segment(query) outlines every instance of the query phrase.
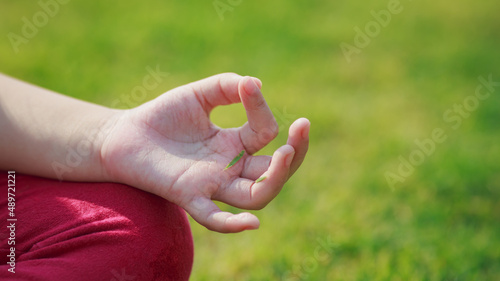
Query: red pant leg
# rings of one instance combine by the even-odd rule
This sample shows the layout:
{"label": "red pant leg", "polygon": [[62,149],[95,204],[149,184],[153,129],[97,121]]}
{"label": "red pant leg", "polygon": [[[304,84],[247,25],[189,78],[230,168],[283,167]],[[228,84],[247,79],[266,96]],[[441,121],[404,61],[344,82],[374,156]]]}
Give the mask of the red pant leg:
{"label": "red pant leg", "polygon": [[100,280],[107,281],[146,280],[188,280],[193,262],[193,243],[188,221],[183,209],[159,197],[125,185],[109,183],[85,183],[63,182],[18,174],[16,174],[15,243],[15,275],[7,270],[12,266],[6,264],[9,260],[10,248],[8,244],[10,233],[8,226],[9,212],[7,206],[7,173],[2,172],[0,196],[0,222],[1,227],[0,280]]}

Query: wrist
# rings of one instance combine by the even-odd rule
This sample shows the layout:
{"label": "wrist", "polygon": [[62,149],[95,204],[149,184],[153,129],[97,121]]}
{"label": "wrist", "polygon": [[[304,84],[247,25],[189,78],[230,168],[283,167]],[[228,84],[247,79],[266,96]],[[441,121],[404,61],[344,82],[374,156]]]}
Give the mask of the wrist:
{"label": "wrist", "polygon": [[[107,173],[104,167],[101,154],[102,148],[106,140],[111,133],[118,119],[119,119],[123,111],[101,107],[97,107],[82,114],[74,114],[77,119],[69,118],[67,123],[73,124],[74,131],[64,142],[64,137],[60,136],[54,143],[63,144],[47,155],[52,159],[51,165],[56,177],[60,180],[83,181],[100,182],[113,181]],[[62,127],[68,127],[63,125]]]}
{"label": "wrist", "polygon": [[116,182],[117,180],[112,173],[110,173],[107,166],[108,160],[107,162],[105,150],[107,149],[107,140],[111,138],[114,130],[117,124],[123,117],[125,113],[125,110],[111,109],[110,110],[109,114],[103,118],[101,122],[96,129],[96,135],[95,140],[93,146],[95,149],[94,153],[95,153],[99,169],[99,181],[108,182]]}

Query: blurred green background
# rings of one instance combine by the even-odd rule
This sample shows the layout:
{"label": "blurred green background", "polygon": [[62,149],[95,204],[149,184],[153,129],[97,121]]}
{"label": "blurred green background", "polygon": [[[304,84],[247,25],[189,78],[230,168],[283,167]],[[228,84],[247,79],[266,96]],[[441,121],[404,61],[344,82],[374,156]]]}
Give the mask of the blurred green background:
{"label": "blurred green background", "polygon": [[[306,117],[312,122],[310,151],[302,167],[285,186],[280,195],[263,210],[254,212],[261,220],[260,230],[228,235],[211,232],[192,222],[195,245],[195,258],[192,280],[500,280],[500,86],[460,117],[461,125],[455,129],[442,115],[475,94],[479,75],[500,82],[500,3],[495,0],[474,1],[426,0],[400,2],[401,13],[391,15],[391,21],[371,38],[370,42],[347,60],[339,46],[343,42],[355,46],[356,26],[363,30],[374,17],[371,11],[387,10],[388,0],[364,1],[219,1],[219,12],[212,1],[68,1],[44,24],[41,6],[35,1],[20,0],[14,1],[0,0],[0,72],[75,97],[108,106],[118,104],[122,107],[138,105],[174,87],[222,72],[231,72],[258,77],[263,81],[263,92],[281,127],[280,135],[262,153],[269,154],[286,141],[288,127],[295,118]],[[401,156],[406,159],[419,148],[414,141],[430,138],[435,128],[442,128],[447,137],[404,180],[391,186],[386,179],[386,172],[397,173]],[[130,98],[132,89],[141,84],[149,66],[171,74],[144,98]],[[218,108],[213,114],[214,123],[224,127],[239,126],[246,121],[241,105]],[[23,36],[23,17],[33,23],[33,15],[40,26],[13,51],[12,33]],[[224,209],[236,212],[240,210],[220,204]]]}

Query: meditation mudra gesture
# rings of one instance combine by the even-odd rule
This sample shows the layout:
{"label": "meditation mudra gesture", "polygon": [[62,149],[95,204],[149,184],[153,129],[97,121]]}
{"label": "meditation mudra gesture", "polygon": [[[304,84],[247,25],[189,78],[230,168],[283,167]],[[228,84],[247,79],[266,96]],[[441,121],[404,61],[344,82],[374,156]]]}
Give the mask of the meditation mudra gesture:
{"label": "meditation mudra gesture", "polygon": [[[259,228],[259,219],[248,211],[237,214],[221,211],[212,199],[243,209],[255,210],[265,207],[280,191],[285,183],[300,166],[307,152],[310,123],[306,118],[297,119],[290,127],[287,143],[276,150],[272,156],[254,155],[278,135],[278,125],[261,92],[262,83],[259,79],[229,73],[217,75],[173,89],[155,99],[132,109],[124,110],[112,109],[67,97],[0,74],[0,109],[1,151],[0,170],[15,171],[16,193],[16,274],[7,272],[8,236],[2,236],[1,270],[0,277],[10,280],[130,280],[187,280],[190,274],[193,256],[192,238],[185,211],[200,224],[213,231],[230,233]],[[240,102],[244,107],[249,121],[239,128],[220,129],[210,121],[209,115],[214,107]],[[77,165],[66,166],[68,151],[78,152],[81,159]],[[7,198],[2,195],[1,208],[7,210]],[[2,220],[7,221],[8,212],[1,212]],[[89,137],[89,132],[98,132]]]}

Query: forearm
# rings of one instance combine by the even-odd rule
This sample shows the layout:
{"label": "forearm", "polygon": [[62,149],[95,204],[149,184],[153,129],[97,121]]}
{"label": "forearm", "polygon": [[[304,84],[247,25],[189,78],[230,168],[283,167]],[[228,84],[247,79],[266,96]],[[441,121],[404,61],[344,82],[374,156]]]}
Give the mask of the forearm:
{"label": "forearm", "polygon": [[119,111],[78,100],[52,92],[0,74],[0,169],[7,169],[40,176],[70,180],[101,181],[109,180],[101,164],[100,152],[101,145],[119,114]]}

